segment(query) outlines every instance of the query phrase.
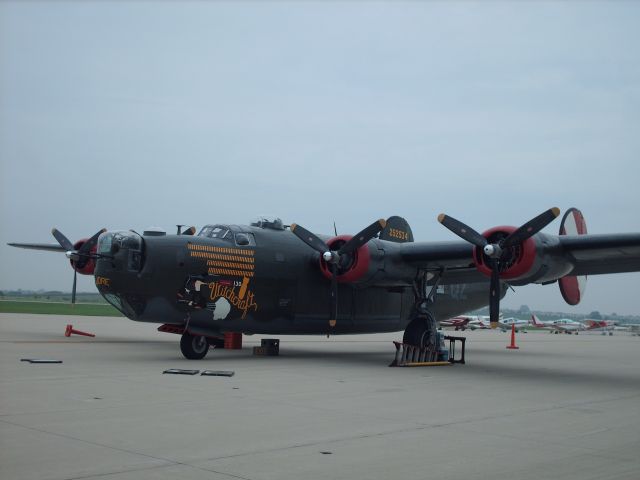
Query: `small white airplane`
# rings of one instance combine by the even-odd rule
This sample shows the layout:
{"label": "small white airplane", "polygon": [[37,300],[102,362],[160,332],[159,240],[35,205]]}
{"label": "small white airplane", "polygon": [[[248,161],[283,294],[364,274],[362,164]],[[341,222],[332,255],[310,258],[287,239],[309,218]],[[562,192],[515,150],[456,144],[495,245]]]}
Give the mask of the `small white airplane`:
{"label": "small white airplane", "polygon": [[548,330],[552,333],[565,333],[569,334],[573,333],[577,335],[579,331],[587,330],[587,328],[583,323],[568,319],[562,319],[550,321],[542,321],[534,314],[532,314],[531,323],[534,327]]}
{"label": "small white airplane", "polygon": [[510,330],[514,324],[515,326],[515,331],[517,332],[523,328],[523,327],[528,326],[530,322],[528,320],[524,320],[511,317],[499,320],[499,326],[503,331]]}
{"label": "small white airplane", "polygon": [[[480,329],[487,329],[496,328],[491,326],[490,317],[486,315],[479,315],[470,317],[470,322],[469,320],[468,326],[471,330]],[[500,313],[499,318],[499,322],[502,321],[502,313]]]}

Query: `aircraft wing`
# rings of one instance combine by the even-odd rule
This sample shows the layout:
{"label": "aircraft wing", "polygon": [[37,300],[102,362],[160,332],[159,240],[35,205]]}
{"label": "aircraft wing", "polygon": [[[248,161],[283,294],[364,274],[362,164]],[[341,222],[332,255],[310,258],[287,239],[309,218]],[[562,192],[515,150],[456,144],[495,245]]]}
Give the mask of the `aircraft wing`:
{"label": "aircraft wing", "polygon": [[[566,275],[577,276],[619,273],[640,271],[640,233],[628,234],[591,234],[572,236],[538,234],[528,253],[531,257],[529,272],[521,270],[514,284],[539,283],[551,281]],[[476,268],[476,261],[474,257],[474,246],[466,242],[420,242],[403,244],[400,256],[403,261],[422,269],[437,271],[441,269],[447,270],[441,282],[447,284],[464,283],[473,283],[487,281],[488,275],[480,273]],[[510,281],[507,275],[501,276],[503,280]],[[554,270],[562,273],[553,276]]]}
{"label": "aircraft wing", "polygon": [[54,251],[63,252],[66,250],[59,244],[51,244],[29,243],[8,243],[8,245],[15,247],[29,249],[49,251]]}
{"label": "aircraft wing", "polygon": [[403,243],[400,256],[402,261],[419,268],[435,270],[446,269],[446,273],[441,282],[447,284],[476,283],[487,281],[487,277],[476,269],[473,257],[473,246],[466,242],[454,241],[450,242],[427,242]]}
{"label": "aircraft wing", "polygon": [[574,266],[571,275],[589,275],[630,272],[640,271],[640,234],[610,234],[570,236],[560,236],[559,240],[563,250]]}

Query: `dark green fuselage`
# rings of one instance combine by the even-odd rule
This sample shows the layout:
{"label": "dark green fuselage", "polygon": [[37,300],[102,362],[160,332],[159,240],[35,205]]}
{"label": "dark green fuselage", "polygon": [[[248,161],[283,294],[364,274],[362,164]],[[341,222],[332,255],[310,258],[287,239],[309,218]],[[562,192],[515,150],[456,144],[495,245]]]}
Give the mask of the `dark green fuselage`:
{"label": "dark green fuselage", "polygon": [[[376,239],[368,243],[369,258],[368,269],[354,282],[338,284],[338,315],[336,327],[329,327],[329,281],[321,271],[319,254],[310,249],[289,231],[247,226],[223,226],[229,230],[225,238],[183,235],[138,235],[131,232],[121,233],[132,241],[123,240],[117,249],[102,239],[98,251],[104,254],[109,247],[109,257],[98,259],[94,273],[97,287],[101,294],[132,320],[186,326],[191,330],[213,335],[228,331],[248,333],[281,334],[336,334],[386,332],[403,330],[415,315],[416,296],[413,283],[419,272],[417,268],[399,260],[402,244]],[[429,309],[436,319],[448,318],[487,304],[486,282],[441,287]]]}

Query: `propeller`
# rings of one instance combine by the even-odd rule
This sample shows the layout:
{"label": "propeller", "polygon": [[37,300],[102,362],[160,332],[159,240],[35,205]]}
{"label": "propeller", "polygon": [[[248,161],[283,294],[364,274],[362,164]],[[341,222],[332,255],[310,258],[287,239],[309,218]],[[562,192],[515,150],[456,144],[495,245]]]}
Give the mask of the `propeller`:
{"label": "propeller", "polygon": [[482,249],[483,253],[488,257],[491,270],[490,291],[490,323],[492,328],[496,328],[498,324],[500,307],[500,272],[501,262],[507,260],[510,254],[508,253],[511,248],[521,244],[526,240],[540,231],[554,220],[560,214],[560,210],[555,207],[542,213],[524,224],[507,236],[494,243],[489,243],[485,237],[467,225],[452,217],[442,214],[438,215],[438,221],[456,235],[470,243]]}
{"label": "propeller", "polygon": [[337,296],[338,292],[337,280],[338,270],[339,266],[344,264],[344,259],[364,245],[385,228],[387,222],[383,219],[379,219],[361,231],[341,246],[338,250],[334,251],[321,239],[303,227],[294,223],[290,225],[290,230],[301,240],[313,249],[320,253],[325,262],[327,263],[331,272],[330,305],[330,311],[329,326],[335,327],[337,318],[338,302]]}
{"label": "propeller", "polygon": [[66,256],[75,263],[74,268],[74,277],[72,291],[72,298],[71,303],[75,304],[76,297],[77,275],[77,268],[83,268],[91,258],[97,258],[97,255],[91,254],[91,250],[96,246],[98,238],[102,233],[107,232],[104,228],[97,232],[90,238],[77,250],[74,247],[70,240],[61,232],[57,228],[52,228],[52,234],[66,252]]}

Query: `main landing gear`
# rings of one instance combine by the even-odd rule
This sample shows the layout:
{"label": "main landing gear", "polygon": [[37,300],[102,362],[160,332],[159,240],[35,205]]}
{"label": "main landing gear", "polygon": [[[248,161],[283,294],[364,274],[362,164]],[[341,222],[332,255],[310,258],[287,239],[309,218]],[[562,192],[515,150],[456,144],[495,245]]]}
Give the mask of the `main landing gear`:
{"label": "main landing gear", "polygon": [[429,288],[427,285],[427,272],[422,272],[414,282],[413,288],[415,297],[415,302],[414,317],[410,322],[405,329],[403,337],[403,343],[421,348],[429,347],[434,349],[438,348],[437,335],[437,323],[429,308],[435,301],[437,288],[441,281],[444,273],[444,268],[436,273],[435,280]]}
{"label": "main landing gear", "polygon": [[435,319],[431,313],[425,312],[416,317],[409,323],[404,332],[403,339],[403,343],[415,346],[422,348],[430,345],[435,347],[436,343],[436,337],[437,325]]}

